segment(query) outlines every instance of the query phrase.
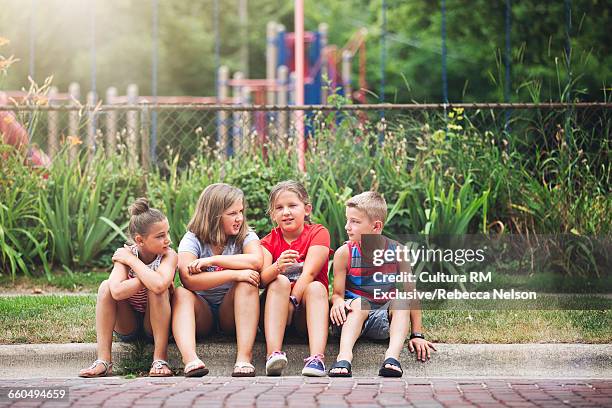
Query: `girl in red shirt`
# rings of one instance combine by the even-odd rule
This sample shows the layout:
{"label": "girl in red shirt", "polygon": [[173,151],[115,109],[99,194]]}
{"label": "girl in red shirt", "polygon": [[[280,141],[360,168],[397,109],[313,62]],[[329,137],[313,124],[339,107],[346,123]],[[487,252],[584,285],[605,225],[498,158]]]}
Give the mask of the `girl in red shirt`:
{"label": "girl in red shirt", "polygon": [[273,221],[277,225],[261,242],[264,254],[264,264],[260,279],[266,287],[265,293],[264,324],[267,351],[266,374],[279,376],[288,363],[285,353],[281,350],[286,327],[293,324],[299,332],[308,333],[310,356],[304,360],[306,364],[301,374],[307,376],[325,376],[324,355],[327,340],[328,326],[328,259],[331,252],[329,232],[323,225],[309,223],[312,208],[307,192],[301,183],[289,180],[275,185],[270,194],[268,211]]}

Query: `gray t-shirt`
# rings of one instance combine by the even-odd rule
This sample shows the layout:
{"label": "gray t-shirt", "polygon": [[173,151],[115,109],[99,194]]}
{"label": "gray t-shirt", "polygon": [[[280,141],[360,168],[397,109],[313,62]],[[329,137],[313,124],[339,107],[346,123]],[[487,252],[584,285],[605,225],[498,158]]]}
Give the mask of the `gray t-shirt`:
{"label": "gray t-shirt", "polygon": [[[207,244],[202,244],[194,233],[188,231],[181,240],[178,248],[178,252],[188,252],[194,254],[198,259],[213,256],[212,247]],[[234,282],[228,282],[219,286],[207,290],[195,291],[213,305],[221,304],[226,293],[232,286]],[[245,246],[251,242],[259,239],[255,232],[249,231],[243,243],[242,248],[238,248],[234,241],[230,240],[223,250],[222,255],[229,255],[242,254]],[[220,269],[212,265],[204,273],[217,271]]]}

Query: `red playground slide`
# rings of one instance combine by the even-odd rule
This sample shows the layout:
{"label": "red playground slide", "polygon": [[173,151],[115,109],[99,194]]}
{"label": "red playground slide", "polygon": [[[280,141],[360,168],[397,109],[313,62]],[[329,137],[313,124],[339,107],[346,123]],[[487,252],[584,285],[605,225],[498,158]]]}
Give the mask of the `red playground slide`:
{"label": "red playground slide", "polygon": [[[2,142],[16,147],[25,151],[27,147],[27,158],[34,167],[48,167],[50,164],[50,159],[43,151],[36,147],[30,146],[28,149],[29,139],[27,131],[23,125],[17,121],[17,119],[13,111],[5,110],[0,110],[0,136],[2,136]],[[7,102],[6,95],[0,92],[0,106],[6,106]]]}

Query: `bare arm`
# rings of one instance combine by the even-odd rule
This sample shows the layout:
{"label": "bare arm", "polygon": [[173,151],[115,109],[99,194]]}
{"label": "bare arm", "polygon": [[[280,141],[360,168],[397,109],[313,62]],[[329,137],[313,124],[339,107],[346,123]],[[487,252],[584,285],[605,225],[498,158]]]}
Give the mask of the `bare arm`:
{"label": "bare arm", "polygon": [[[249,268],[241,269],[226,269],[219,271],[198,273],[202,268],[195,266],[198,259],[194,254],[187,252],[181,252],[179,255],[179,272],[181,281],[186,288],[192,290],[207,290],[224,284],[228,282],[243,281],[258,286],[260,277],[258,271]],[[261,246],[258,240],[245,245],[244,254],[230,255],[224,255],[226,265],[233,262],[230,258],[236,257],[249,256],[253,259],[261,258]],[[245,260],[243,258],[233,265],[238,265]],[[211,259],[210,258],[201,258],[205,260]],[[224,267],[221,265],[214,265],[219,266]]]}
{"label": "bare arm", "polygon": [[236,270],[224,270],[212,272],[205,272],[194,274],[190,273],[188,267],[192,262],[198,259],[194,254],[187,252],[180,252],[178,255],[179,276],[184,287],[193,291],[210,289],[221,285],[227,282],[235,280]]}
{"label": "bare arm", "polygon": [[263,265],[261,273],[261,280],[263,284],[267,286],[271,282],[276,279],[280,271],[273,263],[273,257],[271,253],[264,247],[262,247],[263,255]]}
{"label": "bare arm", "polygon": [[332,306],[330,310],[330,317],[333,323],[339,325],[343,324],[346,320],[346,316],[344,296],[345,292],[348,258],[349,254],[348,247],[346,243],[335,252],[333,260],[333,272],[334,276],[332,300]]}
{"label": "bare arm", "polygon": [[113,269],[109,278],[109,289],[114,300],[118,301],[127,299],[140,291],[144,286],[139,278],[128,278],[128,267],[120,262],[114,262]]}
{"label": "bare arm", "polygon": [[263,264],[263,256],[262,249],[259,239],[248,243],[244,248],[244,253],[232,255],[215,255],[205,258],[207,265],[205,267],[215,265],[227,269],[250,269],[260,271]]}
{"label": "bare arm", "polygon": [[291,295],[295,296],[299,302],[301,302],[303,294],[308,284],[312,282],[319,273],[329,256],[329,248],[322,245],[314,245],[309,248],[306,257],[302,271],[292,290]]}
{"label": "bare arm", "polygon": [[113,260],[120,262],[133,270],[137,277],[146,288],[156,294],[160,294],[170,286],[175,274],[177,262],[177,254],[170,248],[162,259],[158,270],[154,271],[145,264],[136,256],[132,253],[128,247],[124,247],[117,250],[113,256]]}

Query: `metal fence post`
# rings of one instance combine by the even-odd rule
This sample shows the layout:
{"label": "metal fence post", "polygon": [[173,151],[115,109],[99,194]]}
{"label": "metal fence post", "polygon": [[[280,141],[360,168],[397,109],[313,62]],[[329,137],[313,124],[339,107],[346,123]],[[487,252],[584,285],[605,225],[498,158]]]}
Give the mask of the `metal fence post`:
{"label": "metal fence post", "polygon": [[[58,140],[59,122],[58,118],[59,112],[54,110],[50,110],[47,112],[48,118],[48,153],[50,158],[53,159],[56,155],[59,149]],[[49,89],[48,99],[50,108],[56,105],[55,99],[57,98],[58,91],[57,87],[54,86]]]}
{"label": "metal fence post", "polygon": [[[116,145],[118,136],[117,133],[117,111],[113,110],[108,110],[106,113],[106,139],[107,155],[115,154],[116,150]],[[113,105],[117,96],[117,89],[114,87],[109,87],[106,92],[106,96],[105,101],[107,105]]]}
{"label": "metal fence post", "polygon": [[141,111],[140,135],[141,147],[141,166],[146,172],[149,168],[150,158],[150,141],[149,137],[150,121],[149,107],[144,106]]}
{"label": "metal fence post", "polygon": [[[242,133],[241,135],[242,125],[241,120],[243,120],[243,117],[241,113],[237,111],[232,112],[233,125],[232,138],[234,153],[238,153],[240,150],[242,142]],[[241,104],[245,102],[242,99],[243,96],[241,86],[235,85],[232,88],[232,95],[236,104]],[[235,72],[233,76],[233,80],[242,80],[245,76],[240,72]]]}
{"label": "metal fence post", "polygon": [[[288,68],[283,65],[278,68],[278,103],[280,106],[284,106],[288,105]],[[280,111],[278,115],[279,116],[277,138],[280,141],[286,146],[287,144],[287,135],[288,113],[287,111]]]}
{"label": "metal fence post", "polygon": [[320,57],[321,61],[320,69],[322,81],[321,94],[321,104],[327,104],[328,97],[329,93],[329,84],[327,60],[327,49],[326,49],[328,41],[328,24],[324,23],[320,23],[318,28],[320,35],[320,41],[321,53]]}
{"label": "metal fence post", "polygon": [[[130,164],[129,165],[133,167],[138,164],[137,142],[138,122],[138,112],[135,110],[129,110],[126,112],[127,132],[127,142],[128,156]],[[136,105],[138,102],[138,86],[135,84],[129,84],[127,90],[127,95],[128,105]]]}
{"label": "metal fence post", "polygon": [[[217,132],[220,145],[225,153],[227,152],[228,140],[228,113],[223,110],[217,112],[217,125],[218,127]],[[218,103],[225,104],[228,97],[228,88],[229,70],[227,66],[221,66],[218,73],[219,83]]]}
{"label": "metal fence post", "polygon": [[95,150],[95,136],[96,132],[95,115],[95,104],[96,96],[93,91],[89,91],[86,98],[87,120],[87,140],[86,147],[90,160]]}
{"label": "metal fence post", "polygon": [[[70,144],[69,159],[72,163],[78,156],[78,145],[76,141],[79,137],[79,111],[71,110],[68,115],[69,117],[68,131],[69,135],[67,135],[74,138],[75,142]],[[78,83],[74,82],[69,85],[69,91],[70,99],[69,106],[73,107],[78,106],[79,102],[80,94],[80,87]]]}

